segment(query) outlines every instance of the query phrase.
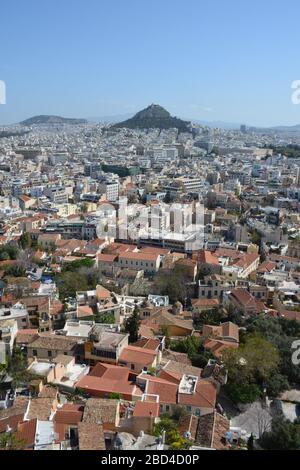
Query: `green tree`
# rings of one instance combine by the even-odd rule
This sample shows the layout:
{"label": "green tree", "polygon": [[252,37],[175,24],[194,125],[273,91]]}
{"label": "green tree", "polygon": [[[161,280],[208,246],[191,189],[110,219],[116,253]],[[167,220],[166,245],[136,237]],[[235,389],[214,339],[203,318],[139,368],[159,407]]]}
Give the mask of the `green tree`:
{"label": "green tree", "polygon": [[16,264],[17,265],[5,266],[4,267],[5,274],[6,276],[19,277],[24,277],[26,273],[26,269],[21,266]]}
{"label": "green tree", "polygon": [[115,323],[115,316],[113,312],[108,312],[110,313],[103,313],[100,315],[96,317],[96,322],[99,323],[110,325]]}
{"label": "green tree", "polygon": [[300,425],[296,423],[292,423],[288,421],[281,418],[273,419],[271,431],[264,433],[259,442],[261,447],[266,450],[300,450]]}
{"label": "green tree", "polygon": [[177,429],[177,422],[167,416],[163,416],[158,423],[155,424],[153,432],[155,436],[162,436],[163,432],[165,432],[165,440],[167,444],[171,450],[181,450],[187,449],[191,446],[191,442],[181,437]]}
{"label": "green tree", "polygon": [[251,434],[248,440],[247,445],[247,449],[250,451],[254,450],[254,437],[252,433]]}
{"label": "green tree", "polygon": [[226,385],[226,391],[233,402],[245,404],[254,402],[261,397],[261,391],[258,385],[254,383],[242,382],[231,382]]}
{"label": "green tree", "polygon": [[267,381],[278,369],[280,358],[278,351],[273,345],[261,336],[257,334],[252,334],[247,336],[244,343],[237,349],[233,349],[224,351],[223,358],[225,364],[228,371],[228,381],[226,387],[227,392],[234,402],[250,403],[256,400],[262,393]]}
{"label": "green tree", "polygon": [[18,439],[15,433],[11,434],[10,433],[7,433],[0,435],[0,449],[5,450],[22,450],[26,449],[26,442],[23,440]]}
{"label": "green tree", "polygon": [[10,259],[9,253],[7,251],[3,251],[1,252],[0,253],[0,261],[5,261]]}
{"label": "green tree", "polygon": [[129,343],[133,343],[137,341],[139,337],[139,329],[141,321],[140,318],[139,313],[137,308],[136,307],[132,315],[126,319],[125,324],[125,330],[129,335]]}
{"label": "green tree", "polygon": [[77,291],[83,291],[88,290],[88,284],[85,278],[77,272],[63,272],[56,276],[56,284],[59,291],[59,295],[62,300],[68,297],[75,297]]}
{"label": "green tree", "polygon": [[24,249],[29,248],[31,245],[31,238],[29,233],[28,232],[24,232],[21,236],[20,240],[20,244],[23,250]]}
{"label": "green tree", "polygon": [[165,295],[169,296],[171,302],[174,303],[179,300],[184,304],[189,296],[193,296],[193,291],[189,288],[188,283],[190,282],[185,268],[181,266],[176,266],[171,272],[165,273],[158,273],[154,278],[154,285],[153,283],[154,292],[160,295]]}

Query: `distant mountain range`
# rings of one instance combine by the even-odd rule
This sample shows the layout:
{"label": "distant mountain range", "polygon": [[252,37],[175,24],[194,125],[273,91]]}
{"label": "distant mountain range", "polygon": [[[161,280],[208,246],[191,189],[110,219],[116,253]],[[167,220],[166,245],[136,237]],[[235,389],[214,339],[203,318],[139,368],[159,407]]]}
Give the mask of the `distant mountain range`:
{"label": "distant mountain range", "polygon": [[88,122],[86,119],[81,119],[65,118],[60,116],[48,115],[38,115],[40,116],[35,116],[21,122],[20,121],[20,125],[24,126],[41,125],[55,125],[66,124],[73,125],[84,124]]}
{"label": "distant mountain range", "polygon": [[[72,125],[85,124],[89,122],[111,123],[116,128],[129,128],[133,129],[144,128],[158,128],[162,129],[177,128],[182,132],[188,132],[190,122],[213,128],[219,128],[236,130],[240,128],[241,124],[221,121],[207,121],[195,119],[180,119],[176,117],[172,117],[169,112],[162,107],[154,104],[134,115],[130,113],[112,116],[92,117],[86,119],[68,118],[52,115],[41,115],[32,117],[19,123],[20,125],[29,127],[35,125],[60,125],[65,124]],[[260,133],[279,133],[284,132],[291,133],[300,132],[300,124],[296,125],[286,126],[281,125],[270,127],[265,127],[247,126],[248,130]]]}
{"label": "distant mountain range", "polygon": [[190,122],[182,120],[176,117],[172,117],[170,113],[162,107],[158,105],[153,104],[133,116],[133,117],[122,122],[114,124],[113,128],[145,129],[149,129],[153,128],[164,129],[176,128],[182,132],[190,132],[189,128]]}

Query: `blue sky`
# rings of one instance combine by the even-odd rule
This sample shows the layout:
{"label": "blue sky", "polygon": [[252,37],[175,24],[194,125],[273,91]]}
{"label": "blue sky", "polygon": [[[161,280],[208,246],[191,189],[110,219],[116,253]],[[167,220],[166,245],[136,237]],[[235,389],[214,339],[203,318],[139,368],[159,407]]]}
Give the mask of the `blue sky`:
{"label": "blue sky", "polygon": [[178,116],[209,121],[219,120],[257,125],[300,124],[300,107],[291,103],[291,82],[300,78],[300,2],[296,0],[267,0],[242,2],[235,0],[120,0],[109,1],[99,0],[10,0],[0,4],[0,79],[7,83],[7,104],[0,106],[0,124],[12,123],[36,114],[55,114],[73,117],[88,117],[126,114],[137,111],[151,103],[159,103]]}

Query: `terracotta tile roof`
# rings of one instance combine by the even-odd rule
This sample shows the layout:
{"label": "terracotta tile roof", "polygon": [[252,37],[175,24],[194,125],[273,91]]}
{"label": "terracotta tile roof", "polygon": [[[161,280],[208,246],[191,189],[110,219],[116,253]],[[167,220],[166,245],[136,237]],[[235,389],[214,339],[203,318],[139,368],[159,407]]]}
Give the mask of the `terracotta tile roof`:
{"label": "terracotta tile roof", "polygon": [[100,285],[99,284],[96,288],[96,294],[98,299],[100,300],[104,300],[110,298],[111,298],[112,294],[109,290],[104,287]]}
{"label": "terracotta tile roof", "polygon": [[218,326],[216,325],[204,325],[203,328],[202,333],[204,337],[213,337],[221,339],[225,337],[231,338],[237,342],[239,342],[239,327],[235,324],[231,322],[225,322]]}
{"label": "terracotta tile roof", "polygon": [[133,418],[140,417],[148,417],[152,416],[153,418],[158,417],[159,417],[160,413],[160,408],[159,403],[147,402],[138,401],[135,406],[133,413]]}
{"label": "terracotta tile roof", "polygon": [[119,358],[120,361],[124,361],[128,362],[144,364],[145,366],[148,365],[152,364],[154,360],[157,355],[156,351],[154,351],[150,349],[141,348],[133,346],[126,346],[122,351]]}
{"label": "terracotta tile roof", "polygon": [[29,344],[38,338],[38,330],[32,329],[26,329],[24,330],[19,330],[17,334],[16,340],[16,344]]}
{"label": "terracotta tile roof", "polygon": [[256,261],[259,259],[259,255],[256,253],[246,253],[236,261],[233,261],[232,264],[233,265],[240,268],[245,269],[251,265]]}
{"label": "terracotta tile roof", "polygon": [[159,376],[161,378],[175,384],[179,384],[181,380],[183,374],[179,372],[168,371],[163,369],[164,370],[160,371]]}
{"label": "terracotta tile roof", "polygon": [[237,288],[232,290],[230,295],[232,295],[241,305],[245,306],[255,304],[255,300],[253,296],[245,289],[239,288]]}
{"label": "terracotta tile roof", "polygon": [[37,339],[31,343],[30,347],[34,349],[60,350],[64,350],[69,351],[73,350],[77,343],[75,340],[69,338],[54,336],[41,336]]}
{"label": "terracotta tile roof", "polygon": [[24,415],[26,411],[28,406],[29,400],[27,397],[22,397],[20,396],[15,399],[12,407],[6,409],[0,410],[0,419],[22,414]]}
{"label": "terracotta tile roof", "polygon": [[215,408],[216,400],[216,395],[217,393],[215,385],[211,382],[206,380],[201,379],[198,380],[195,392],[192,394],[188,394],[178,393],[178,404],[183,405],[187,405],[199,407],[211,408]]}
{"label": "terracotta tile roof", "polygon": [[53,419],[54,422],[62,424],[68,424],[73,425],[77,424],[82,421],[83,413],[83,411],[75,410],[74,411],[64,410],[63,408],[58,410],[57,411]]}
{"label": "terracotta tile roof", "polygon": [[180,418],[179,422],[178,427],[179,434],[183,436],[186,432],[189,432],[192,440],[195,440],[198,426],[198,418],[194,415],[184,415]]}
{"label": "terracotta tile roof", "polygon": [[161,248],[148,246],[145,246],[141,248],[140,252],[143,253],[150,253],[155,254],[161,256],[168,255],[166,254],[170,253],[170,250],[165,248]]}
{"label": "terracotta tile roof", "polygon": [[204,299],[192,299],[192,306],[197,308],[198,307],[206,307],[215,308],[219,306],[220,305],[220,301],[217,299],[208,299],[202,298]]}
{"label": "terracotta tile roof", "polygon": [[227,248],[216,248],[218,249],[214,252],[215,256],[220,257],[230,258],[233,259],[238,259],[240,258],[245,254],[243,253],[233,249]]}
{"label": "terracotta tile roof", "polygon": [[195,440],[195,444],[201,446],[211,448],[218,450],[223,450],[226,448],[226,444],[225,437],[230,428],[230,422],[228,419],[216,412],[201,416],[198,419],[198,426]]}
{"label": "terracotta tile roof", "polygon": [[113,393],[118,393],[127,395],[131,396],[135,394],[136,390],[136,386],[130,382],[124,382],[124,379],[116,378],[115,379],[103,377],[99,378],[94,376],[85,376],[79,380],[80,381],[76,384],[76,388],[81,389],[89,393],[94,394],[99,396],[100,393],[110,394]]}
{"label": "terracotta tile roof", "polygon": [[87,423],[82,422],[78,424],[79,448],[79,450],[90,450],[97,451],[106,450],[103,429],[102,425]]}
{"label": "terracotta tile roof", "polygon": [[276,263],[270,261],[266,261],[264,262],[258,266],[257,271],[259,273],[271,272],[272,271],[276,268]]}
{"label": "terracotta tile roof", "polygon": [[222,352],[226,349],[234,349],[238,348],[238,343],[231,342],[229,341],[225,341],[214,339],[209,339],[204,342],[204,348],[210,350],[213,355],[218,358],[222,358]]}
{"label": "terracotta tile roof", "polygon": [[132,261],[130,260],[139,261],[144,261],[155,262],[160,255],[156,253],[140,252],[129,252],[119,255],[119,257],[120,261],[122,259]]}
{"label": "terracotta tile roof", "polygon": [[139,331],[139,335],[145,338],[154,338],[154,333],[151,328],[150,328],[145,325],[140,325]]}
{"label": "terracotta tile roof", "polygon": [[156,325],[160,327],[161,326],[176,326],[187,330],[192,332],[194,328],[192,320],[186,320],[182,318],[178,315],[174,315],[165,309],[161,309],[156,313],[149,319],[142,320],[142,324],[148,326],[152,328]]}
{"label": "terracotta tile roof", "polygon": [[83,305],[85,306],[78,306],[77,309],[77,318],[81,318],[93,316],[93,312],[92,308],[87,305]]}
{"label": "terracotta tile roof", "polygon": [[135,245],[130,245],[118,243],[112,243],[110,244],[104,248],[103,252],[106,253],[111,253],[116,252],[114,253],[118,254],[122,252],[132,251],[137,249],[137,246]]}
{"label": "terracotta tile roof", "polygon": [[181,353],[169,350],[168,351],[167,349],[163,351],[163,356],[164,360],[170,360],[184,364],[189,365],[191,365],[191,361],[186,353]]}
{"label": "terracotta tile roof", "polygon": [[113,254],[109,254],[99,253],[101,254],[97,254],[98,263],[99,261],[102,262],[113,263],[118,257],[118,256]]}
{"label": "terracotta tile roof", "polygon": [[39,420],[43,421],[47,421],[49,418],[51,414],[53,407],[53,398],[34,398],[30,400],[30,402],[29,411],[27,415],[27,419],[32,419],[36,418]]}
{"label": "terracotta tile roof", "polygon": [[298,311],[291,311],[285,310],[281,310],[275,314],[271,315],[274,316],[281,317],[285,318],[289,320],[295,320],[300,322],[300,312]]}
{"label": "terracotta tile roof", "polygon": [[192,259],[194,259],[199,262],[198,263],[214,265],[219,265],[219,261],[218,256],[217,256],[211,252],[206,250],[200,250],[199,252],[195,253],[192,255]]}
{"label": "terracotta tile roof", "polygon": [[170,382],[166,380],[155,377],[147,378],[148,383],[147,388],[147,393],[150,394],[159,395],[159,402],[162,404],[177,404],[177,397],[178,385]]}
{"label": "terracotta tile roof", "polygon": [[27,448],[32,448],[34,447],[36,431],[37,421],[37,419],[31,419],[31,420],[23,422],[19,424],[16,436],[18,440],[23,441]]}
{"label": "terracotta tile roof", "polygon": [[110,399],[90,398],[86,403],[84,411],[83,420],[84,423],[104,424],[109,423],[115,425],[118,417],[119,411],[119,400]]}
{"label": "terracotta tile roof", "polygon": [[188,374],[200,377],[201,375],[202,369],[195,367],[191,365],[170,360],[165,366],[164,365],[163,371],[170,372],[174,372],[182,375],[184,374]]}
{"label": "terracotta tile roof", "polygon": [[45,385],[42,390],[38,395],[39,398],[47,398],[56,399],[58,395],[57,389],[56,388],[49,385]]}
{"label": "terracotta tile roof", "polygon": [[23,421],[24,417],[24,413],[20,413],[22,414],[17,414],[9,417],[0,419],[0,434],[6,432],[6,431],[8,427],[14,432],[17,430],[18,424],[18,423]]}

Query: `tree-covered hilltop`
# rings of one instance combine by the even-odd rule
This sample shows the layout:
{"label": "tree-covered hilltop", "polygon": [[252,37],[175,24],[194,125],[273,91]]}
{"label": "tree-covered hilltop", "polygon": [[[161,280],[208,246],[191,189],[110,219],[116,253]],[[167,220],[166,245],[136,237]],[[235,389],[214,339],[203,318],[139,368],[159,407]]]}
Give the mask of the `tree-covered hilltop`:
{"label": "tree-covered hilltop", "polygon": [[115,128],[144,129],[151,129],[155,128],[162,129],[166,129],[177,128],[181,132],[189,132],[189,122],[180,119],[176,117],[172,117],[169,112],[162,107],[158,105],[152,104],[152,105],[143,110],[139,112],[132,118],[122,122],[118,123],[113,126]]}
{"label": "tree-covered hilltop", "polygon": [[48,124],[52,125],[63,124],[70,124],[72,125],[83,124],[87,123],[87,120],[83,119],[65,118],[60,116],[48,115],[38,115],[40,116],[35,116],[21,122],[19,123],[24,126],[41,125],[48,125]]}

